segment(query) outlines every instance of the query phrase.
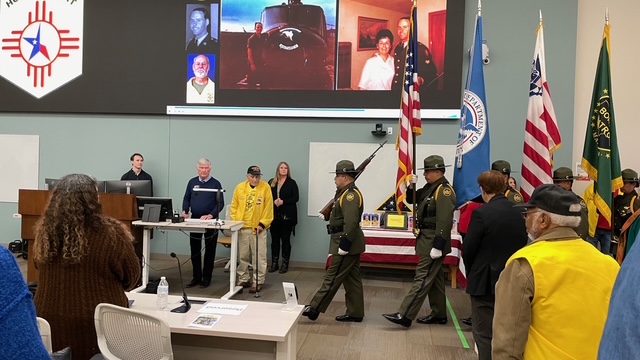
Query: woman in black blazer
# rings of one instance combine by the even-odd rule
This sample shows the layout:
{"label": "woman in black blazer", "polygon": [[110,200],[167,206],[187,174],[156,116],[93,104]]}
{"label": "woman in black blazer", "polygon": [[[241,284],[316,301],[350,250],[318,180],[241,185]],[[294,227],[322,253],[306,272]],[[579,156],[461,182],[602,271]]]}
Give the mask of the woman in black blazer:
{"label": "woman in black blazer", "polygon": [[[272,238],[271,250],[272,256],[272,263],[269,272],[274,272],[280,269],[278,273],[285,273],[288,271],[291,249],[290,237],[292,233],[295,235],[295,226],[297,223],[297,206],[296,204],[299,200],[299,193],[297,183],[292,179],[289,165],[285,162],[280,162],[276,170],[276,176],[269,180],[274,201],[274,219],[270,227]],[[280,268],[278,264],[281,244],[282,242],[282,264]]]}

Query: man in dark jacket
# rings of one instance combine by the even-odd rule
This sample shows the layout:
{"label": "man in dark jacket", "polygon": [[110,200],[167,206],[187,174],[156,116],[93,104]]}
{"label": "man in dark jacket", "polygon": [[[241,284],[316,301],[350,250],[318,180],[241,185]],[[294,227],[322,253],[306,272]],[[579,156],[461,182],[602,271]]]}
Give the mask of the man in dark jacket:
{"label": "man in dark jacket", "polygon": [[524,220],[519,210],[505,196],[506,185],[500,172],[492,170],[481,174],[478,179],[485,205],[476,209],[472,216],[468,231],[463,244],[463,258],[467,273],[468,285],[466,291],[471,297],[473,322],[472,327],[473,336],[478,348],[479,360],[491,359],[492,322],[494,313],[495,293],[495,285],[509,257],[527,244],[527,234]]}

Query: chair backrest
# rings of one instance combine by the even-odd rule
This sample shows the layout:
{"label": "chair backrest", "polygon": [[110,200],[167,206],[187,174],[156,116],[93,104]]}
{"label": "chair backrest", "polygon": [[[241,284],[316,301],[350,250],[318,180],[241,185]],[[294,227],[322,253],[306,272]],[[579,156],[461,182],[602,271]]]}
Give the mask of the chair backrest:
{"label": "chair backrest", "polygon": [[101,303],[96,308],[94,317],[99,349],[105,359],[116,359],[155,360],[163,359],[173,360],[170,329],[169,325],[162,318],[142,312],[106,303]]}
{"label": "chair backrest", "polygon": [[40,317],[37,317],[37,323],[40,334],[45,347],[49,354],[51,354],[53,350],[52,347],[51,333],[51,329],[49,323],[44,319]]}

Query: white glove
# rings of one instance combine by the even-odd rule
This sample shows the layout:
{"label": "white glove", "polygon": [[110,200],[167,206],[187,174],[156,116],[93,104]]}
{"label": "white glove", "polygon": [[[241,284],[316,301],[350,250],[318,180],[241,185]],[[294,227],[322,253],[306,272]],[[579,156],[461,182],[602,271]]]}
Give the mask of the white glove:
{"label": "white glove", "polygon": [[323,217],[325,216],[321,213],[318,213],[318,218],[324,221],[325,220],[327,220]]}
{"label": "white glove", "polygon": [[415,185],[417,182],[417,176],[414,174],[411,175],[410,183]]}
{"label": "white glove", "polygon": [[340,248],[338,250],[338,254],[342,256],[346,255],[350,252],[346,251],[345,251]]}
{"label": "white glove", "polygon": [[437,259],[443,256],[442,250],[436,249],[437,248],[432,248],[430,252],[430,257],[433,259]]}

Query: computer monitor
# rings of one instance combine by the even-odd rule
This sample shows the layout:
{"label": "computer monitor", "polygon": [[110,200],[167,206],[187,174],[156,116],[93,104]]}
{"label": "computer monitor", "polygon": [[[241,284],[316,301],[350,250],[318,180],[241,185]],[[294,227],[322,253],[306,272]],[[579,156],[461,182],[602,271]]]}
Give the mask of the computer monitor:
{"label": "computer monitor", "polygon": [[[46,190],[53,191],[57,182],[61,179],[45,178],[45,185],[44,189]],[[98,191],[100,193],[104,193],[105,191],[105,181],[96,180]]]}
{"label": "computer monitor", "polygon": [[138,215],[141,219],[143,214],[145,204],[160,205],[161,208],[159,220],[161,222],[167,221],[167,219],[171,219],[172,213],[173,212],[172,205],[172,199],[167,197],[155,197],[141,196],[137,196]]}
{"label": "computer monitor", "polygon": [[149,197],[153,196],[152,188],[152,184],[151,180],[106,180],[105,183],[105,192],[108,193],[131,194],[139,196],[144,196]]}

